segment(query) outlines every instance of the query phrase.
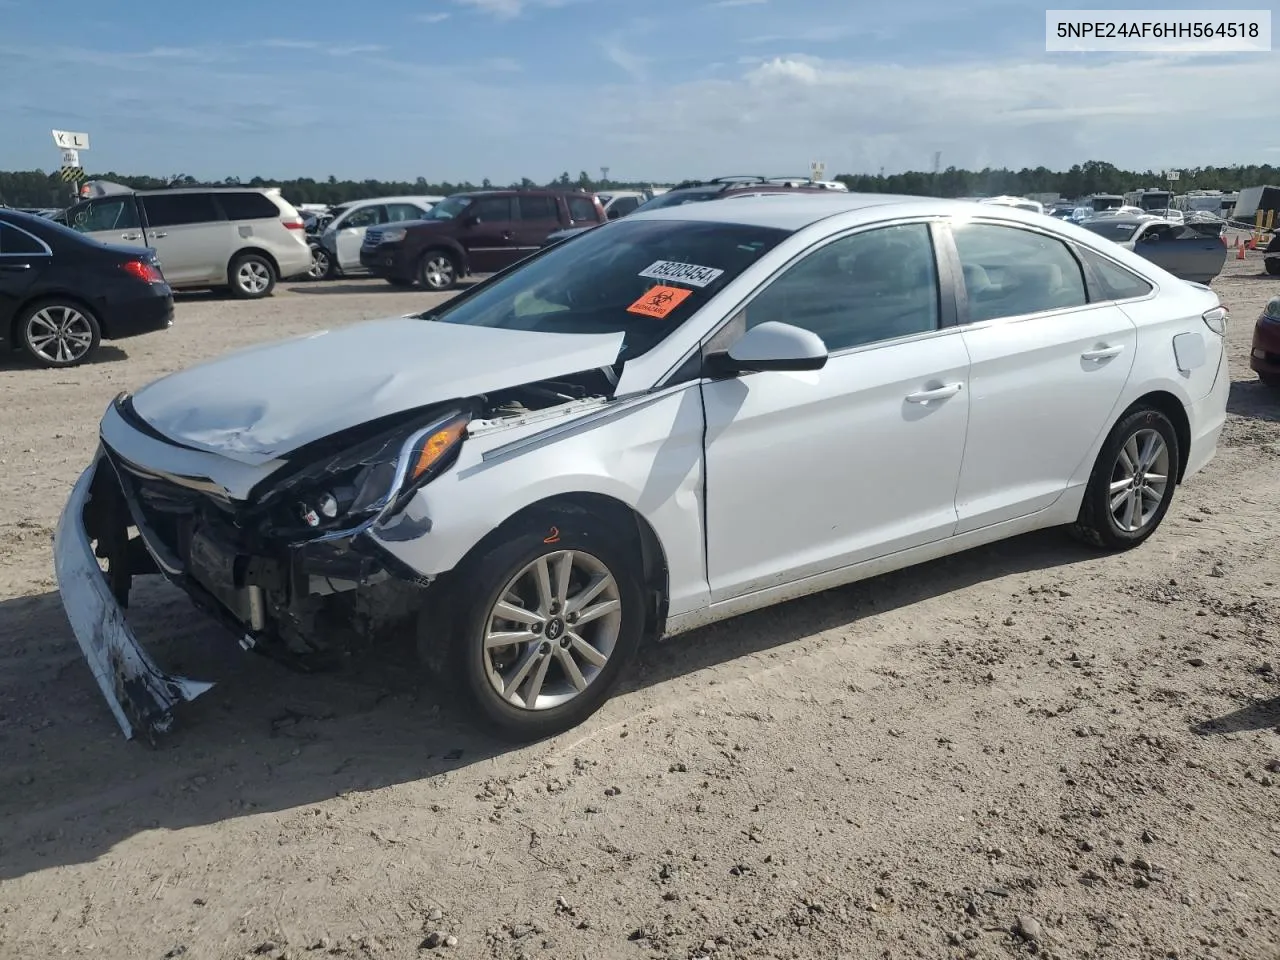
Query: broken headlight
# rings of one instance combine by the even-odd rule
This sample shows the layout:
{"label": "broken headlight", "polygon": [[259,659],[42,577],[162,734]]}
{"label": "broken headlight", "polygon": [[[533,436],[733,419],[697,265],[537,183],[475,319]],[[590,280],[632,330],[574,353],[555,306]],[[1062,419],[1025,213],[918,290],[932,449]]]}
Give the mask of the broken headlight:
{"label": "broken headlight", "polygon": [[471,418],[470,411],[454,411],[423,428],[392,431],[310,464],[270,492],[263,503],[270,506],[271,525],[281,532],[322,533],[346,530],[403,506],[414,493],[453,462]]}

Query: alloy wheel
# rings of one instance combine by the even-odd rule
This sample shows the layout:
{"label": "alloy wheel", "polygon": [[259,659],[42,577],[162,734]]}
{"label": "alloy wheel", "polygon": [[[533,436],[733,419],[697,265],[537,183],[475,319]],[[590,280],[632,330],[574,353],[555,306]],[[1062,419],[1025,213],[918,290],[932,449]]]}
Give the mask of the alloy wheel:
{"label": "alloy wheel", "polygon": [[1168,490],[1171,460],[1169,447],[1159,432],[1153,429],[1141,429],[1134,432],[1121,447],[1113,467],[1109,491],[1110,497],[1109,505],[1114,522],[1121,531],[1134,533],[1146,527],[1156,514]]}
{"label": "alloy wheel", "polygon": [[261,294],[269,287],[271,278],[269,268],[258,260],[247,260],[240,265],[236,273],[237,281],[243,291],[252,294]]}
{"label": "alloy wheel", "polygon": [[454,282],[455,270],[452,260],[446,256],[441,254],[430,256],[423,265],[422,275],[424,283],[429,288],[439,290],[448,288]]}
{"label": "alloy wheel", "polygon": [[617,645],[622,622],[621,598],[617,580],[604,563],[585,551],[564,550],[546,553],[526,565],[506,583],[484,620],[483,657],[485,671],[493,689],[506,703],[528,710],[546,710],[572,701],[599,677]]}
{"label": "alloy wheel", "polygon": [[314,280],[322,280],[327,276],[329,269],[329,255],[325,249],[317,246],[312,248],[312,264],[308,275]]}
{"label": "alloy wheel", "polygon": [[86,316],[74,307],[63,305],[52,305],[41,309],[32,315],[27,324],[26,336],[31,350],[41,358],[54,365],[67,365],[82,359],[92,347],[94,337],[92,325]]}

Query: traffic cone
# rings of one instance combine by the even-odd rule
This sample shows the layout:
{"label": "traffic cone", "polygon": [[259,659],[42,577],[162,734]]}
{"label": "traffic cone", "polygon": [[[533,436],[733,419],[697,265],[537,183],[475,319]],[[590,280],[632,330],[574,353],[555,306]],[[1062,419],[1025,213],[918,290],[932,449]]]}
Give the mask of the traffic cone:
{"label": "traffic cone", "polygon": [[1238,244],[1237,245],[1237,251],[1236,260],[1246,260],[1245,246]]}

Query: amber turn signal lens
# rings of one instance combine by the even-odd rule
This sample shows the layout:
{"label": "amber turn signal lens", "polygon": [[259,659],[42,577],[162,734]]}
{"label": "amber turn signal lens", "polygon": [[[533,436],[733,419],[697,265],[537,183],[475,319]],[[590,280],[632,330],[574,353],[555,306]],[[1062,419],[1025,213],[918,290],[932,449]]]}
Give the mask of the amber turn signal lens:
{"label": "amber turn signal lens", "polygon": [[461,437],[466,428],[466,421],[460,420],[451,423],[429,436],[424,442],[409,474],[409,481],[417,480],[439,460],[441,456],[453,446]]}

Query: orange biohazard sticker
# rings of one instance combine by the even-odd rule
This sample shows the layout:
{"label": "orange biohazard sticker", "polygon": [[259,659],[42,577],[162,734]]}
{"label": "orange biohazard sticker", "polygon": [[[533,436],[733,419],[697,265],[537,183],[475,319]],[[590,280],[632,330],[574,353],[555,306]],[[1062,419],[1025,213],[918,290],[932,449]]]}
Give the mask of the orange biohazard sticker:
{"label": "orange biohazard sticker", "polygon": [[627,308],[627,312],[635,313],[654,318],[664,318],[683,302],[694,291],[663,285],[652,287]]}

